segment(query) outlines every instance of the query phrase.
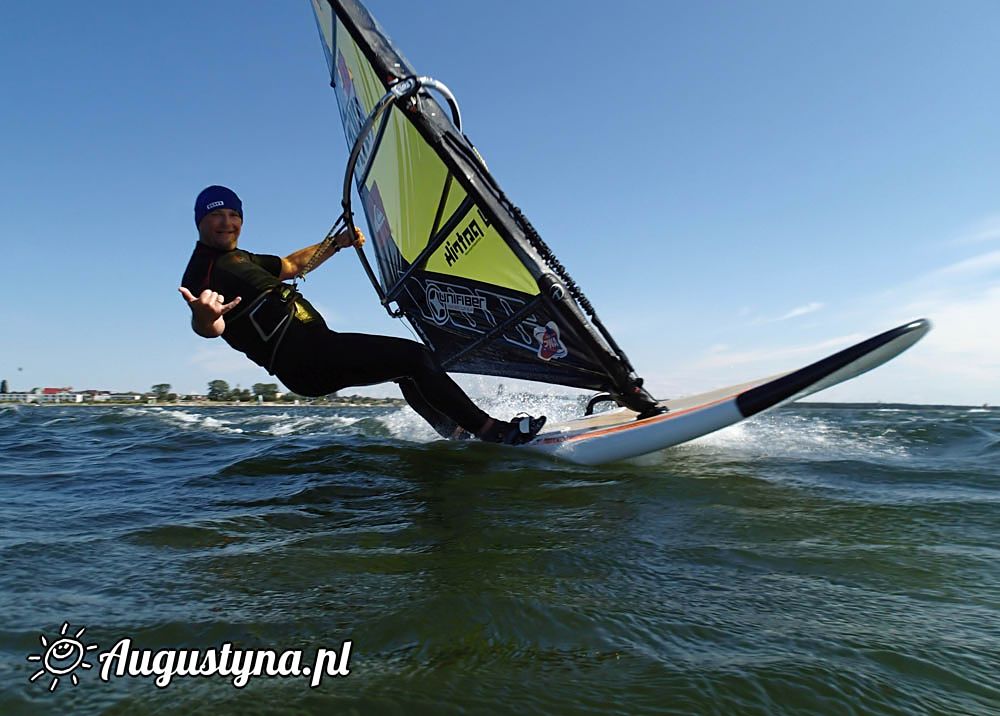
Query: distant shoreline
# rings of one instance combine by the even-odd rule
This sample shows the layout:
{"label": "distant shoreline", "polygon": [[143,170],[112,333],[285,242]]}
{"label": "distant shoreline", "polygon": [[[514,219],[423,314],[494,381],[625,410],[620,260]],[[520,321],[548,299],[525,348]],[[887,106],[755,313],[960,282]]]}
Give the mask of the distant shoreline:
{"label": "distant shoreline", "polygon": [[147,402],[143,401],[127,402],[111,402],[107,401],[95,402],[63,402],[47,401],[43,402],[23,401],[0,403],[0,407],[7,405],[42,407],[83,407],[106,408],[139,407],[177,408],[192,407],[202,408],[231,407],[250,407],[325,408],[341,408],[345,407],[360,408],[401,407],[407,405],[402,399],[373,399],[372,402],[355,402],[351,401],[314,403],[310,402],[265,402],[248,401],[244,402],[222,401]]}
{"label": "distant shoreline", "polygon": [[[403,399],[393,398],[367,398],[363,396],[354,396],[354,400],[346,398],[333,402],[313,402],[303,401],[298,403],[279,401],[270,402],[207,401],[153,402],[139,401],[129,402],[91,401],[76,402],[72,401],[11,401],[0,402],[0,409],[5,405],[47,407],[93,407],[102,408],[135,407],[181,408],[185,407],[208,408],[234,407],[341,408],[345,407],[358,408],[404,407],[408,404]],[[1000,406],[992,404],[969,405],[961,404],[929,404],[874,402],[843,402],[797,401],[781,408],[830,409],[909,409],[922,408],[953,409],[1000,410]]]}

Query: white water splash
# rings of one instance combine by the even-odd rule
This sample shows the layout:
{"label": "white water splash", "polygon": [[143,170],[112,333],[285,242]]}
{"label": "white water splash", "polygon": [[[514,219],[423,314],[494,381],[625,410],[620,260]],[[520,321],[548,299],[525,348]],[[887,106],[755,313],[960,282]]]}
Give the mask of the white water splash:
{"label": "white water splash", "polygon": [[235,408],[240,411],[236,414],[225,407],[211,407],[209,415],[184,409],[146,408],[130,408],[125,408],[124,415],[153,417],[188,429],[205,429],[221,433],[238,434],[251,434],[255,433],[279,437],[291,435],[336,432],[360,422],[368,416],[346,416],[332,412],[335,408],[322,408],[319,413],[296,414],[288,412],[272,413],[258,413],[259,408],[245,409]]}
{"label": "white water splash", "polygon": [[202,428],[222,433],[239,434],[245,432],[241,428],[231,427],[231,423],[209,416],[202,415],[184,410],[157,408],[129,408],[124,409],[123,414],[127,416],[140,416],[151,417],[180,425],[187,428]]}
{"label": "white water splash", "polygon": [[[474,402],[483,410],[495,418],[502,420],[512,419],[518,413],[525,412],[535,416],[545,415],[550,425],[582,415],[585,402],[576,396],[564,396],[497,390],[491,394],[475,396]],[[427,442],[442,439],[433,428],[408,406],[377,417],[394,438],[418,442]]]}
{"label": "white water splash", "polygon": [[895,431],[889,428],[878,434],[859,431],[856,422],[841,424],[817,415],[796,415],[785,411],[758,416],[695,440],[681,448],[700,450],[706,449],[724,451],[735,456],[755,458],[784,458],[831,460],[857,459],[863,460],[906,457],[908,453]]}
{"label": "white water splash", "polygon": [[424,443],[442,439],[430,425],[411,408],[407,407],[402,407],[385,414],[377,416],[376,420],[386,428],[392,437],[397,439]]}
{"label": "white water splash", "polygon": [[364,418],[335,415],[319,415],[291,416],[285,415],[283,416],[262,416],[262,418],[273,418],[269,426],[261,430],[262,433],[274,436],[285,436],[295,434],[329,432],[331,428],[337,429],[353,425],[359,422]]}
{"label": "white water splash", "polygon": [[59,418],[54,418],[44,422],[39,427],[48,427],[57,424],[65,422],[72,422],[75,418],[64,417]]}

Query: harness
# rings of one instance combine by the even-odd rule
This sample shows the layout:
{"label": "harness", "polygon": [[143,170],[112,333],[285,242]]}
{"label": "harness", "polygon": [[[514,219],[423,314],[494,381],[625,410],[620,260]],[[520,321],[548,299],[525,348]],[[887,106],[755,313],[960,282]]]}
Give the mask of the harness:
{"label": "harness", "polygon": [[269,375],[273,375],[273,365],[280,346],[292,321],[295,310],[295,301],[301,296],[295,284],[291,286],[281,283],[263,292],[245,307],[228,318],[228,320],[238,320],[247,318],[264,344],[274,341],[270,356],[265,367]]}
{"label": "harness", "polygon": [[266,344],[274,337],[274,344],[266,369],[270,375],[274,374],[272,368],[283,338],[292,322],[296,307],[295,301],[302,296],[297,287],[299,279],[304,279],[306,274],[310,272],[325,253],[334,254],[340,250],[340,246],[334,245],[331,252],[330,247],[340,230],[346,227],[345,215],[341,215],[322,241],[316,248],[305,266],[293,280],[291,285],[281,283],[263,293],[232,318],[237,319],[247,316],[262,341]]}

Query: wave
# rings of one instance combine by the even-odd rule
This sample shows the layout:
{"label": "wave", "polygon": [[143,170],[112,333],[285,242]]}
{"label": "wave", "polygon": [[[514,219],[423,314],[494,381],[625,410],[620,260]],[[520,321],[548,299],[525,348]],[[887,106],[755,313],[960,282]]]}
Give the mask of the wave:
{"label": "wave", "polygon": [[780,411],[759,416],[688,443],[691,449],[709,448],[735,457],[752,458],[793,458],[801,460],[867,460],[904,459],[910,456],[909,446],[897,429],[883,425],[877,426],[863,426],[821,416]]}

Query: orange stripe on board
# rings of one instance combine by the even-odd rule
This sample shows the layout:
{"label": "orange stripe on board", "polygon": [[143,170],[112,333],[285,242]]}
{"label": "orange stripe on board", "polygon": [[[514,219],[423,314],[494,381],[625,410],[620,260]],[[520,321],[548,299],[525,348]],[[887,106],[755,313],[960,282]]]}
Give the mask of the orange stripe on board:
{"label": "orange stripe on board", "polygon": [[532,444],[539,445],[546,445],[560,443],[564,443],[591,438],[634,429],[656,423],[667,421],[695,411],[706,409],[730,400],[740,395],[743,391],[735,393],[712,402],[696,406],[680,411],[667,413],[660,416],[645,419],[624,424],[564,437],[548,438]]}

